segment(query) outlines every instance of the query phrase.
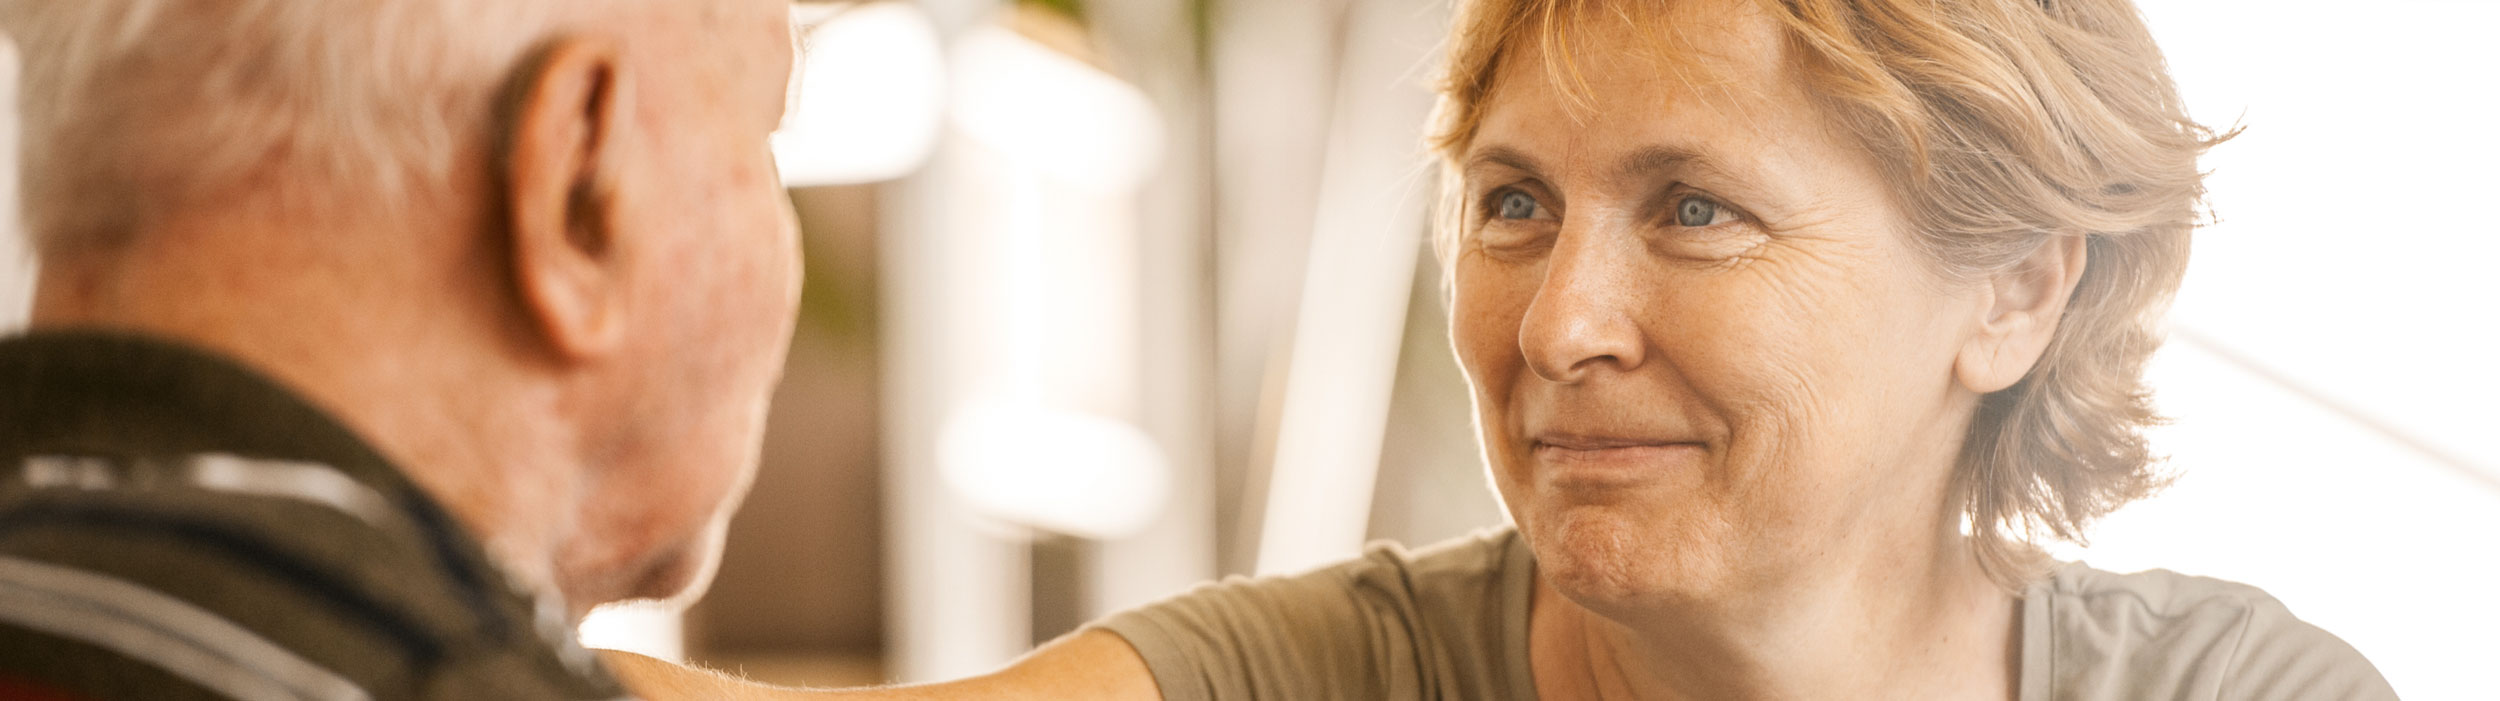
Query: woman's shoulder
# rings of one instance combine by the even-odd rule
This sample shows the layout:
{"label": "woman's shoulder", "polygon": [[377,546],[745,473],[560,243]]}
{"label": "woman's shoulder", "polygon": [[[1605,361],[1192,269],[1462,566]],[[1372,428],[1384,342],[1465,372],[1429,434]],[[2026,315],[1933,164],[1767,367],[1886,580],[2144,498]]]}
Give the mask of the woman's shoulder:
{"label": "woman's shoulder", "polygon": [[1091,624],[1124,637],[1143,657],[1167,699],[1270,698],[1511,698],[1532,687],[1510,653],[1524,648],[1528,579],[1526,552],[1510,529],[1490,529],[1413,550],[1391,542],[1373,542],[1360,556],[1300,574],[1252,578],[1234,577]]}
{"label": "woman's shoulder", "polygon": [[2247,584],[2156,569],[2121,575],[2070,562],[2029,588],[2025,596],[2024,699],[2394,699],[2395,695],[2373,665],[2342,639],[2293,615],[2289,608],[2261,589]]}
{"label": "woman's shoulder", "polygon": [[1502,586],[1505,574],[1525,565],[1527,550],[1514,528],[1500,527],[1482,529],[1465,535],[1412,549],[1394,541],[1375,541],[1366,546],[1362,557],[1339,566],[1339,571],[1355,580],[1389,583],[1417,594],[1477,592]]}

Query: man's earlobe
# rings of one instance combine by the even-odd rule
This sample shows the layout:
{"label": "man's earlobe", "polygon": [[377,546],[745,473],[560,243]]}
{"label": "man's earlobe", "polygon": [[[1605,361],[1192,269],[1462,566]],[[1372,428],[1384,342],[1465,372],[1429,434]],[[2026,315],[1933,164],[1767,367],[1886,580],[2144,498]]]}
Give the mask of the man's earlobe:
{"label": "man's earlobe", "polygon": [[2008,388],[2026,376],[2047,350],[2088,263],[2088,236],[2057,236],[2046,241],[2016,266],[1988,277],[1978,326],[1955,357],[1956,381],[1974,392],[1985,394]]}
{"label": "man's earlobe", "polygon": [[500,181],[516,301],[550,351],[567,359],[603,354],[623,341],[626,304],[623,258],[629,254],[617,245],[616,147],[629,110],[627,81],[614,46],[569,38],[552,43],[516,87],[508,112]]}

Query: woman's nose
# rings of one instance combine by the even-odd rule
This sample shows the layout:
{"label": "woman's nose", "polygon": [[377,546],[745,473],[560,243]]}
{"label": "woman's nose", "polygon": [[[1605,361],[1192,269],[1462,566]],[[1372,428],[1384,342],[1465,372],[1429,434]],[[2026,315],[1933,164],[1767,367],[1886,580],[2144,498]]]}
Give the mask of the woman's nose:
{"label": "woman's nose", "polygon": [[1531,370],[1547,381],[1569,384],[1580,382],[1599,372],[1632,370],[1643,363],[1646,345],[1635,317],[1641,287],[1636,264],[1639,251],[1611,250],[1602,239],[1564,234],[1549,255],[1545,276],[1521,323],[1519,343]]}

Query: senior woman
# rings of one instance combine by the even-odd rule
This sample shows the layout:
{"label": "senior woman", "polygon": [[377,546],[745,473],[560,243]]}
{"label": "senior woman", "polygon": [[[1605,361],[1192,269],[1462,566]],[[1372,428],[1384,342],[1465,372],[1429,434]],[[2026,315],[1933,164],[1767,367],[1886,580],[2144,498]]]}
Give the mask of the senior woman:
{"label": "senior woman", "polygon": [[2156,420],[2139,372],[2157,343],[2157,315],[2181,278],[2202,191],[2196,157],[2219,139],[2188,119],[2137,11],[2125,0],[1680,0],[1665,2],[1470,0],[1459,9],[1434,142],[1450,192],[1439,243],[1453,283],[1451,333],[1474,395],[1482,452],[1514,526],[1411,553],[1394,548],[1296,577],[1230,580],[1100,622],[991,677],[886,695],[1175,699],[1736,699],[1740,698],[2299,699],[2393,698],[2360,654],[2252,587],[2158,571],[2121,575],[2046,560],[2031,537],[2074,538],[2092,520],[2158,485],[2142,429]]}

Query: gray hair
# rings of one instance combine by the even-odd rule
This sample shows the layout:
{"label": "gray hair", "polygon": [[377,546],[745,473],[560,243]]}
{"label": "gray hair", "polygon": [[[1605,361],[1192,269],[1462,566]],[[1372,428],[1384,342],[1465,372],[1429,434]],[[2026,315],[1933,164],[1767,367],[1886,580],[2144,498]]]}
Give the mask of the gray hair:
{"label": "gray hair", "polygon": [[241,197],[273,197],[288,207],[389,208],[447,182],[461,140],[477,137],[493,111],[501,81],[570,8],[598,3],[557,0],[0,0],[0,29],[15,37],[22,57],[20,178],[25,228],[38,254],[113,248],[151,218],[173,209]]}

